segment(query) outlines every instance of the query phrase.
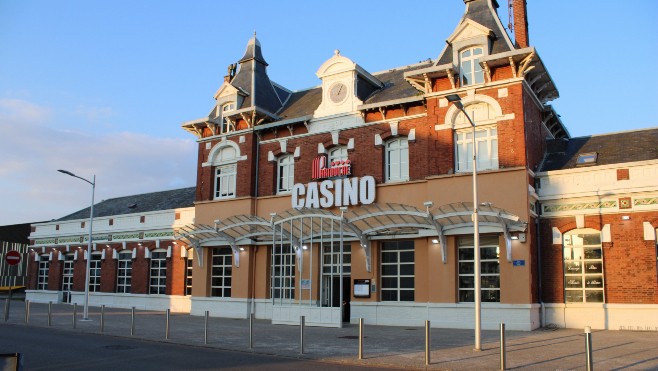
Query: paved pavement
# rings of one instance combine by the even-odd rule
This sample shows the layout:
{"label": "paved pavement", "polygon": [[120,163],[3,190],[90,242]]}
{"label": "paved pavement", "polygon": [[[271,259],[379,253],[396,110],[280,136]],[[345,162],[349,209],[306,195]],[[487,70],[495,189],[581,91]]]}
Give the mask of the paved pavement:
{"label": "paved pavement", "polygon": [[[431,329],[431,363],[425,367],[424,339],[424,324],[414,327],[396,327],[368,325],[365,318],[363,349],[363,360],[358,360],[358,325],[347,325],[343,328],[306,327],[304,334],[304,353],[300,354],[300,326],[272,325],[268,320],[253,320],[253,348],[249,349],[249,320],[210,317],[208,323],[207,345],[205,341],[205,318],[183,314],[171,314],[169,338],[165,339],[166,316],[164,312],[150,311],[135,311],[134,332],[131,336],[131,311],[125,309],[105,308],[103,335],[119,337],[131,337],[148,340],[239,351],[247,357],[252,353],[318,360],[345,364],[374,366],[391,368],[453,370],[495,370],[500,368],[499,331],[482,331],[482,351],[474,351],[474,330]],[[566,329],[542,329],[530,332],[518,331],[506,331],[507,368],[523,370],[586,370],[585,337],[582,330]],[[658,370],[658,331],[601,331],[593,330],[593,357],[595,370]],[[76,328],[73,328],[73,305],[53,304],[51,327],[76,333],[100,333],[100,308],[90,306],[89,321],[82,321],[82,307],[77,307]],[[48,327],[48,304],[31,303],[28,326]],[[13,301],[8,322],[0,322],[0,333],[3,325],[25,326],[25,304],[20,301]]]}

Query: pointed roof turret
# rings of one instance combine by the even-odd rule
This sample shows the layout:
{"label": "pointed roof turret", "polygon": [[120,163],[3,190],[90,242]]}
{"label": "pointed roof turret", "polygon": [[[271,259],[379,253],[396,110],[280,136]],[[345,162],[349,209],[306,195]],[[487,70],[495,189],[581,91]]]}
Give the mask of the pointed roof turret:
{"label": "pointed roof turret", "polygon": [[237,62],[242,63],[254,59],[268,67],[268,65],[263,56],[261,49],[261,45],[259,41],[256,36],[256,32],[255,31],[253,37],[249,40],[244,56]]}

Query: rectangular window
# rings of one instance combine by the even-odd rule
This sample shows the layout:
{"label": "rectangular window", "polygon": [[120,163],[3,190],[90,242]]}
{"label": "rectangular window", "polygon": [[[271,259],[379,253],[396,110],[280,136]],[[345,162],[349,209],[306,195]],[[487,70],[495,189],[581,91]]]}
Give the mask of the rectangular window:
{"label": "rectangular window", "polygon": [[165,294],[166,288],[166,251],[160,252],[152,252],[150,264],[150,277],[149,294]]}
{"label": "rectangular window", "polygon": [[220,166],[216,168],[216,180],[215,199],[219,199],[234,198],[236,189],[236,167],[235,163],[230,165]]}
{"label": "rectangular window", "polygon": [[49,259],[49,255],[42,255],[40,257],[38,269],[38,273],[37,290],[48,290],[48,283],[49,267],[50,263]]}
{"label": "rectangular window", "polygon": [[275,244],[272,250],[272,298],[282,300],[286,299],[291,300],[295,298],[295,254],[292,248],[288,245]]}
{"label": "rectangular window", "polygon": [[[479,239],[480,245],[480,250],[481,302],[500,302],[500,276],[498,235],[481,235]],[[458,263],[459,285],[459,302],[474,302],[475,284],[474,265],[474,240],[473,236],[462,236],[458,238]]]}
{"label": "rectangular window", "polygon": [[414,279],[415,262],[414,245],[414,241],[391,241],[382,243],[381,254],[381,301],[415,301],[414,290],[415,286]]}
{"label": "rectangular window", "polygon": [[601,243],[600,232],[592,230],[591,232],[581,230],[570,232],[564,235],[564,246],[563,250],[565,283],[565,303],[604,303],[604,289],[603,252]]}
{"label": "rectangular window", "polygon": [[[341,306],[339,293],[340,267],[340,243],[327,244],[322,245],[322,280],[321,284],[322,300],[322,306],[328,307],[330,306],[337,307]],[[344,277],[349,277],[351,273],[351,244],[343,244],[343,273]]]}
{"label": "rectangular window", "polygon": [[409,147],[407,138],[397,138],[399,139],[394,139],[386,143],[385,165],[386,173],[386,182],[391,181],[392,182],[409,180]]}
{"label": "rectangular window", "polygon": [[63,265],[62,284],[62,291],[66,292],[70,292],[72,288],[73,283],[74,263],[74,254],[71,253],[64,256],[65,260]]}
{"label": "rectangular window", "polygon": [[92,253],[92,259],[90,263],[90,269],[89,292],[100,292],[101,264],[101,253]]}
{"label": "rectangular window", "polygon": [[277,192],[288,192],[291,190],[294,183],[294,157],[290,155],[282,157],[278,160],[277,185]]}
{"label": "rectangular window", "polygon": [[119,253],[118,257],[117,278],[117,293],[131,293],[131,285],[132,263],[132,252],[128,251]]}
{"label": "rectangular window", "polygon": [[[487,127],[476,128],[475,132],[477,147],[477,169],[481,170],[498,169],[498,151],[497,130],[495,126]],[[457,131],[455,140],[456,150],[456,172],[472,172],[473,150],[473,130],[470,128]]]}
{"label": "rectangular window", "polygon": [[218,297],[231,298],[232,265],[232,249],[228,247],[217,247],[212,249],[211,283],[211,296]]}
{"label": "rectangular window", "polygon": [[191,257],[186,259],[185,282],[185,295],[192,295],[192,283],[193,261],[193,257],[192,259]]}

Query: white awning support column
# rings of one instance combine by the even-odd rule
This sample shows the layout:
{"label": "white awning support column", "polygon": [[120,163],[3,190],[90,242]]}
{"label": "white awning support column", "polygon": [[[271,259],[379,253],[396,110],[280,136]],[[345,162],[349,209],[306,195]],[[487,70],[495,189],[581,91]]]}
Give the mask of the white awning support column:
{"label": "white awning support column", "polygon": [[363,234],[361,230],[351,223],[347,218],[343,218],[343,224],[353,232],[359,239],[360,245],[364,252],[366,261],[366,266],[367,272],[371,272],[371,251],[370,240]]}
{"label": "white awning support column", "polygon": [[234,265],[239,268],[240,264],[240,251],[236,243],[236,240],[232,237],[218,228],[218,224],[220,223],[220,220],[216,220],[214,221],[215,225],[215,229],[216,231],[220,236],[228,241],[233,253],[234,257]]}
{"label": "white awning support column", "polygon": [[499,213],[498,216],[502,229],[505,241],[507,261],[512,263],[512,249],[511,238],[506,221],[505,220]]}

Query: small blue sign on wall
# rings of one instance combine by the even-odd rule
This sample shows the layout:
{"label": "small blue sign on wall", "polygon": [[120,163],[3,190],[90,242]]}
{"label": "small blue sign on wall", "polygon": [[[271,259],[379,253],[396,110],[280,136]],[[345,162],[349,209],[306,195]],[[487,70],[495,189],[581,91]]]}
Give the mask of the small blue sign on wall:
{"label": "small blue sign on wall", "polygon": [[525,266],[525,260],[513,260],[513,266]]}

